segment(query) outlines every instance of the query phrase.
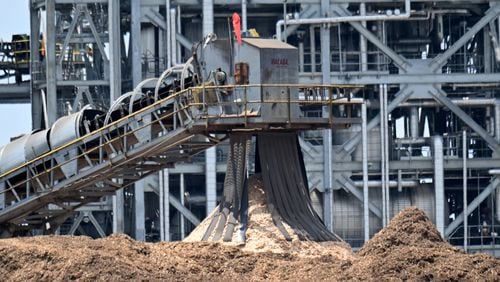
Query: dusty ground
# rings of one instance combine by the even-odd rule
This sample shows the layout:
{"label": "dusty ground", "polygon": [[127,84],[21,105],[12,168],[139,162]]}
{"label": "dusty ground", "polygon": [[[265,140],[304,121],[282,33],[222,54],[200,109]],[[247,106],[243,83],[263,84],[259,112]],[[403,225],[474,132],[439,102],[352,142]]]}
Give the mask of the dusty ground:
{"label": "dusty ground", "polygon": [[[362,280],[379,281],[383,280],[440,281],[458,280],[475,281],[500,281],[500,260],[486,255],[468,255],[443,241],[435,227],[423,212],[413,207],[405,210],[395,217],[387,227],[380,232],[357,253],[352,253],[348,246],[336,243],[301,242],[297,240],[290,242],[283,241],[281,234],[270,224],[270,219],[263,203],[262,193],[257,190],[251,195],[250,226],[247,245],[241,246],[211,242],[196,242],[196,236],[202,236],[202,230],[189,237],[194,242],[158,243],[137,242],[125,235],[114,235],[104,239],[93,240],[87,237],[49,236],[0,240],[0,278],[7,281],[113,280],[194,280],[198,281],[225,280],[293,280],[298,281],[337,280]],[[258,187],[260,183],[256,182],[252,186]]]}

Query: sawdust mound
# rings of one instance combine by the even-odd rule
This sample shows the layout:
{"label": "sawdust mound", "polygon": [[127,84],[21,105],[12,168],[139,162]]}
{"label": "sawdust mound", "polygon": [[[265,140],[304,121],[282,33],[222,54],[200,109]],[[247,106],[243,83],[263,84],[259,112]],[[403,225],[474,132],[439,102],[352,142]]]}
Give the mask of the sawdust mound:
{"label": "sawdust mound", "polygon": [[[242,251],[255,252],[289,253],[304,256],[331,255],[343,259],[351,259],[353,254],[349,246],[345,243],[333,242],[322,242],[300,241],[297,235],[291,227],[284,222],[283,223],[288,233],[292,238],[291,242],[285,240],[285,238],[274,224],[266,205],[266,196],[263,181],[260,174],[249,176],[248,185],[249,190],[248,195],[249,199],[247,239],[245,245],[239,247]],[[211,220],[211,216],[208,216],[194,231],[183,241],[188,242],[193,242],[200,241],[205,233]],[[233,242],[237,242],[237,231],[233,237]],[[235,243],[222,243],[229,245],[235,245]],[[222,242],[222,238],[219,242]]]}
{"label": "sawdust mound", "polygon": [[[261,248],[248,243],[245,247],[213,242],[177,242],[145,243],[136,241],[125,235],[113,235],[107,238],[94,240],[88,237],[48,236],[17,238],[0,240],[0,276],[3,281],[65,281],[69,280],[96,281],[160,280],[165,281],[259,281],[264,280],[281,281],[285,280],[304,281],[385,281],[390,280],[431,281],[500,281],[500,260],[484,254],[468,255],[443,241],[434,226],[420,209],[409,208],[397,215],[387,227],[370,240],[358,254],[354,254],[347,249],[335,244],[295,241],[287,242],[269,235],[269,230],[263,231],[258,228],[252,240],[270,241]],[[261,214],[265,214],[265,210],[260,209]]]}
{"label": "sawdust mound", "polygon": [[379,232],[363,246],[359,253],[361,255],[382,255],[391,251],[395,248],[402,246],[408,247],[413,246],[425,248],[439,246],[452,247],[446,243],[445,243],[435,226],[423,211],[415,207],[408,207],[395,216],[390,222],[388,226]]}
{"label": "sawdust mound", "polygon": [[418,281],[443,280],[450,281],[464,280],[475,281],[498,281],[500,277],[500,260],[484,254],[467,254],[444,241],[434,225],[424,212],[414,207],[409,207],[394,217],[387,227],[382,230],[366,243],[358,254],[361,256],[345,274],[345,279],[366,280],[392,280],[397,279]]}
{"label": "sawdust mound", "polygon": [[70,280],[89,281],[127,281],[131,280],[176,281],[196,281],[273,280],[322,280],[339,279],[342,267],[350,263],[329,255],[317,256],[314,260],[285,253],[253,253],[241,251],[238,247],[209,242],[144,243],[135,241],[124,235],[114,235],[105,239],[92,240],[86,237],[54,236],[46,236],[0,240],[0,276],[3,281],[66,281]]}

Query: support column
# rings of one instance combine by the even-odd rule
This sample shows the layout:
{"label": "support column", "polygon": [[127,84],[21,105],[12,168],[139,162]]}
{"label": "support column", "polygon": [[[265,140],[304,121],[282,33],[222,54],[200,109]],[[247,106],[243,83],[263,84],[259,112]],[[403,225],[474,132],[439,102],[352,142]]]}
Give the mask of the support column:
{"label": "support column", "polygon": [[141,48],[141,15],[140,0],[131,0],[131,35],[130,40],[132,55],[132,82],[134,88],[142,79]]}
{"label": "support column", "polygon": [[177,9],[174,8],[170,9],[170,42],[171,46],[170,46],[172,65],[176,65],[178,63],[177,56],[177,48],[176,41],[177,43],[176,36],[177,31],[176,24],[176,10]]}
{"label": "support column", "polygon": [[164,170],[160,171],[160,241],[170,241],[170,204],[169,173],[169,169]]}
{"label": "support column", "polygon": [[[467,196],[467,158],[468,154],[467,149],[467,133],[464,129],[463,134],[462,144],[463,154],[463,199],[464,214],[467,214],[468,201]],[[467,252],[468,246],[468,216],[464,217],[464,248],[465,252]]]}
{"label": "support column", "polygon": [[483,53],[484,57],[483,61],[484,65],[484,73],[491,73],[492,61],[492,55],[491,40],[490,33],[489,35],[490,30],[488,27],[484,27],[486,28],[483,28],[483,46],[484,50]]}
{"label": "support column", "polygon": [[48,125],[50,126],[56,121],[57,117],[57,101],[56,72],[57,72],[56,65],[56,30],[55,32],[56,25],[55,4],[55,0],[45,0],[46,10],[46,33],[45,31],[46,54],[45,58],[46,62],[46,80],[47,86],[46,91],[47,99]]}
{"label": "support column", "polygon": [[311,67],[311,72],[314,73],[316,72],[316,53],[315,30],[315,26],[313,25],[312,24],[309,28],[310,42],[310,49]]}
{"label": "support column", "polygon": [[[185,205],[185,184],[184,173],[181,173],[180,176],[180,198],[182,207],[186,206]],[[185,237],[185,218],[182,212],[179,209],[180,219],[180,223],[181,239],[182,241]]]}
{"label": "support column", "polygon": [[165,34],[166,64],[166,68],[170,68],[172,66],[172,62],[171,41],[171,30],[170,13],[171,5],[170,0],[166,0],[166,9],[165,16],[166,24],[167,30],[166,28]]}
{"label": "support column", "polygon": [[366,243],[369,239],[369,202],[368,179],[368,166],[367,131],[367,122],[366,103],[363,103],[362,106],[361,116],[362,120],[362,156],[363,178],[363,207],[364,229],[364,240]]}
{"label": "support column", "polygon": [[[323,147],[324,157],[323,161],[324,173],[324,188],[325,192],[324,203],[324,223],[331,232],[333,228],[333,195],[332,156],[332,133],[331,129],[328,129],[323,131]],[[321,45],[321,61],[322,81],[325,86],[331,83],[330,49],[330,26],[325,24],[320,27]],[[321,0],[321,15],[326,17],[330,16],[330,0]],[[329,115],[331,109],[325,107],[323,110],[323,115]]]}
{"label": "support column", "polygon": [[123,189],[119,189],[113,197],[112,201],[113,203],[113,233],[124,233],[124,198]]}
{"label": "support column", "polygon": [[445,202],[444,195],[444,180],[443,145],[443,141],[441,136],[433,136],[434,158],[434,178],[435,194],[436,216],[436,225],[437,229],[443,237],[445,236],[444,231],[445,226],[444,225],[445,210],[444,207]]}
{"label": "support column", "polygon": [[247,0],[242,0],[242,19],[242,33],[246,33],[248,31],[247,22]]}
{"label": "support column", "polygon": [[386,186],[385,180],[386,180],[385,174],[386,170],[385,167],[386,163],[385,148],[386,143],[385,138],[386,137],[385,132],[385,113],[386,115],[384,104],[384,91],[383,86],[381,83],[379,86],[379,91],[380,113],[380,142],[381,148],[380,146],[381,154],[381,180],[382,202],[382,225],[384,228],[387,224],[387,205],[386,194],[385,190]]}
{"label": "support column", "polygon": [[[364,72],[368,70],[367,61],[367,41],[366,37],[362,34],[360,34],[360,46],[361,66],[361,71]],[[360,3],[360,15],[362,16],[366,15],[366,4],[364,3]],[[361,25],[366,29],[367,25],[366,21],[361,21]]]}
{"label": "support column", "polygon": [[216,203],[216,147],[210,147],[206,152],[206,166],[205,170],[206,176],[206,214],[207,216],[215,209]]}
{"label": "support column", "polygon": [[[38,10],[30,6],[30,51],[31,69],[34,70],[39,66],[40,60],[40,39],[39,41],[40,33],[40,20]],[[30,94],[31,98],[32,124],[32,129],[42,128],[45,125],[42,123],[43,115],[43,106],[41,96],[41,92],[39,89],[35,89],[34,78],[33,76],[30,81],[31,87],[30,86],[31,92]]]}
{"label": "support column", "polygon": [[139,241],[145,241],[145,213],[144,196],[144,192],[145,180],[141,179],[135,183],[134,189],[135,209],[135,239]]}
{"label": "support column", "polygon": [[108,5],[109,27],[108,26],[109,38],[109,47],[110,69],[110,106],[121,94],[121,50],[120,7],[120,0],[109,0]]}
{"label": "support column", "polygon": [[410,127],[411,133],[410,137],[413,138],[417,138],[419,135],[419,122],[418,107],[411,107],[410,112]]}

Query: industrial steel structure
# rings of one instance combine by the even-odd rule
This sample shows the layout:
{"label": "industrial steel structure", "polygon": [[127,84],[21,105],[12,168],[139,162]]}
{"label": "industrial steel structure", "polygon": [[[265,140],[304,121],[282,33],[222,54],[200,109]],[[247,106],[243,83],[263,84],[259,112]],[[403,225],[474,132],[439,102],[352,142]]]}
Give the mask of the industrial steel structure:
{"label": "industrial steel structure", "polygon": [[[158,0],[127,1],[109,0],[30,0],[31,27],[30,42],[31,91],[29,97],[32,105],[33,129],[48,129],[57,125],[58,117],[89,111],[85,104],[94,104],[94,111],[115,110],[126,102],[135,102],[134,93],[145,93],[154,86],[139,83],[147,78],[161,78],[164,70],[180,71],[196,49],[193,45],[212,33],[219,38],[207,45],[225,44],[222,38],[232,37],[230,18],[234,11],[241,15],[241,32],[247,37],[275,38],[296,47],[298,52],[298,81],[282,87],[299,93],[295,102],[320,101],[315,107],[300,107],[300,117],[325,121],[317,127],[298,126],[304,122],[292,123],[302,130],[300,141],[304,157],[313,204],[328,228],[356,247],[382,228],[399,210],[409,205],[415,205],[425,210],[447,241],[473,251],[500,252],[500,99],[499,89],[500,79],[500,2],[484,0],[462,1],[305,0],[301,1],[247,0],[230,1]],[[119,191],[112,197],[96,196],[100,200],[90,205],[69,207],[77,213],[59,223],[59,233],[103,235],[113,232],[126,232],[141,240],[179,240],[215,207],[224,177],[226,145],[211,146],[224,138],[215,124],[214,130],[190,131],[205,136],[190,144],[189,150],[170,151],[169,146],[153,152],[170,155],[178,161],[209,147],[205,152],[168,168],[157,163],[155,168],[139,162],[107,176],[109,181],[96,187],[109,194],[141,177],[134,187]],[[70,150],[85,151],[81,146],[87,142],[107,142],[100,133],[124,122],[114,120],[115,124],[62,148],[68,150],[69,157],[58,173],[67,178],[64,172],[75,156]],[[0,213],[0,222],[26,198],[18,194],[3,202]],[[170,98],[154,96],[154,104],[136,112],[136,118],[166,107]],[[262,87],[266,73],[250,68],[251,85]],[[206,56],[204,61],[210,66],[227,59],[228,51]],[[239,61],[253,61],[252,53],[238,53],[238,46],[231,55]],[[6,103],[22,89],[17,84],[15,89],[3,86]],[[51,205],[38,219],[57,213],[65,207]],[[160,129],[155,136],[163,140],[175,131]],[[98,167],[103,159],[98,155],[85,161]],[[137,146],[141,157],[150,156],[146,147]],[[157,121],[145,119],[140,127],[130,126],[132,131]],[[12,213],[14,219],[36,207],[27,205],[25,212]],[[23,165],[24,160],[6,170],[0,169],[3,178],[10,169]],[[106,153],[121,159],[121,150]],[[144,146],[161,145],[150,138]],[[60,178],[51,187],[66,183]],[[81,178],[92,170],[79,171]],[[247,105],[251,100],[242,98],[241,103]],[[284,63],[278,55],[276,64]],[[340,92],[322,90],[333,89],[331,84]],[[353,88],[342,86],[363,85]],[[333,100],[340,103],[332,107]]]}

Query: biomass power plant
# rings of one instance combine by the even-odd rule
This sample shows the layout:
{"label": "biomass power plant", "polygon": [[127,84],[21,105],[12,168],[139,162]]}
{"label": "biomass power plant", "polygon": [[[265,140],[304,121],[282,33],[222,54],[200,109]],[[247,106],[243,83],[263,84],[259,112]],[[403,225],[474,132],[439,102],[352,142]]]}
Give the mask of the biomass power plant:
{"label": "biomass power plant", "polygon": [[10,143],[0,145],[0,235],[4,238],[44,235],[81,235],[102,239],[114,233],[124,233],[140,242],[181,241],[198,229],[200,241],[245,242],[252,227],[253,176],[257,174],[265,190],[266,208],[277,232],[285,240],[346,242],[357,251],[408,207],[417,207],[433,223],[442,240],[468,253],[481,252],[500,257],[500,2],[493,0],[47,0],[26,0],[30,29],[0,43],[1,69],[0,104],[30,103],[32,132],[12,137]]}

